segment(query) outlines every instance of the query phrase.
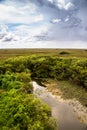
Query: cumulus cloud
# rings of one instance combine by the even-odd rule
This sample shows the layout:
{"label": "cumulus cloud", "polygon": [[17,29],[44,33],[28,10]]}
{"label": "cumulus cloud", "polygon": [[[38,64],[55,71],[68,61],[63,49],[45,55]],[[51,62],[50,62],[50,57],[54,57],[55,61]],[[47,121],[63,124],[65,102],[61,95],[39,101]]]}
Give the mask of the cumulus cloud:
{"label": "cumulus cloud", "polygon": [[49,3],[50,1],[50,3],[55,5],[56,6],[60,9],[63,10],[61,9],[65,10],[68,10],[73,9],[74,5],[72,2],[64,0],[48,0]]}
{"label": "cumulus cloud", "polygon": [[44,40],[46,40],[48,28],[47,24],[42,25],[44,26],[37,26],[33,27],[28,25],[19,25],[12,29],[13,30],[8,30],[8,26],[5,25],[1,26],[0,37],[0,41],[5,42],[19,41],[20,43],[24,41],[25,42],[42,41],[41,40],[41,39]]}
{"label": "cumulus cloud", "polygon": [[52,21],[51,21],[53,24],[61,22],[61,19],[52,19]]}
{"label": "cumulus cloud", "polygon": [[57,3],[56,3],[59,9],[63,9],[68,10],[73,8],[74,6],[75,5],[71,2],[67,2],[64,0],[57,0]]}
{"label": "cumulus cloud", "polygon": [[5,42],[6,42],[10,41],[8,42],[15,41],[19,40],[19,37],[12,32],[9,31],[8,26],[4,25],[0,25],[0,41]]}
{"label": "cumulus cloud", "polygon": [[[41,44],[41,41],[43,44],[43,41],[49,41],[48,43],[52,41],[56,41],[56,43],[59,43],[59,41],[64,41],[69,42],[67,41],[73,41],[75,44],[73,44],[75,46],[76,42],[78,41],[82,41],[83,42],[79,42],[79,45],[83,44],[86,48],[87,46],[87,45],[85,41],[87,41],[87,19],[86,15],[87,9],[87,0],[77,0],[79,1],[73,0],[24,0],[4,0],[0,1],[0,41],[5,43],[9,42],[10,43],[14,41],[16,41],[17,45],[16,43],[17,47],[19,45],[18,43],[23,44],[24,41],[24,47],[26,42],[28,44],[33,43],[32,45],[32,47],[35,42],[40,42],[37,44]],[[66,43],[66,48],[69,44],[69,43],[67,45]],[[71,42],[70,42],[71,45],[73,43]],[[82,43],[85,42],[85,44]]]}
{"label": "cumulus cloud", "polygon": [[6,42],[10,41],[8,42],[14,41],[18,41],[19,40],[18,36],[15,35],[11,33],[9,33],[3,37],[2,40],[2,41]]}
{"label": "cumulus cloud", "polygon": [[[28,5],[23,5],[23,6],[18,8],[14,5],[0,4],[0,22],[2,23],[6,23],[4,24],[9,23],[16,23],[27,24],[36,22],[43,21],[44,17],[43,14],[39,13],[35,13],[37,12],[37,8],[35,4],[31,3]],[[6,17],[3,17],[4,16]]]}

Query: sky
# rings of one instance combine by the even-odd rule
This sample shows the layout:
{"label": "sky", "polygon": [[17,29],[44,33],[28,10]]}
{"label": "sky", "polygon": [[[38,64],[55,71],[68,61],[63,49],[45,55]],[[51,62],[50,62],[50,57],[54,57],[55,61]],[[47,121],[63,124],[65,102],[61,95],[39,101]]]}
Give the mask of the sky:
{"label": "sky", "polygon": [[83,48],[87,49],[87,0],[0,0],[0,49],[5,48]]}

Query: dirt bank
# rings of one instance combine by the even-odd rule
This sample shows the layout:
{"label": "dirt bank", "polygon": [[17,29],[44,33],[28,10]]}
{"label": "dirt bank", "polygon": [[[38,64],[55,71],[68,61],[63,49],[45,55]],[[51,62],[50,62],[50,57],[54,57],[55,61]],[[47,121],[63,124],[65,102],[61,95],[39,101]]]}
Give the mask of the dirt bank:
{"label": "dirt bank", "polygon": [[81,122],[87,124],[87,107],[83,106],[78,100],[74,98],[72,99],[64,99],[63,96],[63,92],[62,94],[61,90],[58,89],[56,85],[56,83],[52,83],[50,84],[48,83],[44,84],[48,87],[46,88],[48,92],[49,91],[52,92],[53,96],[54,94],[55,96],[59,101],[69,104],[71,106],[72,106],[73,109],[77,117],[80,121]]}
{"label": "dirt bank", "polygon": [[79,121],[76,116],[74,110],[73,112],[73,108],[70,104],[69,106],[69,103],[65,102],[66,101],[62,99],[55,96],[45,88],[39,85],[35,82],[33,82],[34,90],[34,92],[39,98],[50,106],[52,110],[52,114],[55,118],[56,117],[58,125],[58,130],[86,130],[87,128],[87,126],[84,124],[80,122]]}

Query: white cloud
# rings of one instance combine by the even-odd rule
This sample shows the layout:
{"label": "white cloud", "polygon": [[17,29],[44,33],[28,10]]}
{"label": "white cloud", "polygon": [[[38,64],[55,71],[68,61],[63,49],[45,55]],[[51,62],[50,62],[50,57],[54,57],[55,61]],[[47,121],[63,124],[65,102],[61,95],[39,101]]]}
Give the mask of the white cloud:
{"label": "white cloud", "polygon": [[29,42],[27,41],[31,42],[30,41],[32,42],[37,40],[37,36],[42,36],[42,35],[47,33],[49,25],[45,24],[41,24],[43,25],[35,26],[35,27],[27,25],[20,25],[15,27],[11,30],[6,29],[8,28],[8,27],[4,25],[1,25],[0,28],[1,26],[0,31],[1,29],[0,34],[0,41],[4,42],[8,42],[17,41],[20,43],[24,41],[25,42]]}
{"label": "white cloud", "polygon": [[12,32],[10,32],[7,25],[0,25],[0,41],[6,42],[9,41],[15,41],[19,40],[19,37]]}
{"label": "white cloud", "polygon": [[37,13],[37,8],[35,4],[31,4],[31,2],[29,5],[17,8],[15,5],[10,5],[0,4],[0,22],[5,24],[8,23],[15,23],[28,24],[37,22],[42,21],[44,20],[44,16],[40,13]]}
{"label": "white cloud", "polygon": [[19,6],[19,10],[21,10],[23,12],[27,12],[28,14],[28,10],[30,14],[35,14],[37,9],[37,6],[34,4],[30,3],[24,6],[20,7]]}
{"label": "white cloud", "polygon": [[34,22],[44,21],[42,20],[44,20],[44,16],[41,14],[39,15],[34,17]]}
{"label": "white cloud", "polygon": [[67,16],[64,21],[64,22],[68,22],[70,20],[69,16]]}
{"label": "white cloud", "polygon": [[18,41],[19,39],[19,37],[13,33],[12,32],[8,32],[6,33],[0,34],[0,41],[5,42]]}
{"label": "white cloud", "polygon": [[74,4],[70,2],[66,2],[66,0],[57,0],[56,2],[58,3],[56,3],[58,8],[61,9],[67,10],[72,9],[74,5],[72,5]]}
{"label": "white cloud", "polygon": [[1,24],[0,27],[0,33],[6,33],[8,29],[8,26],[6,25]]}
{"label": "white cloud", "polygon": [[63,0],[47,0],[51,3],[54,4],[60,9],[68,10],[73,8],[74,6],[74,4],[68,0],[69,1]]}
{"label": "white cloud", "polygon": [[67,18],[64,20],[65,22],[69,21],[69,18]]}
{"label": "white cloud", "polygon": [[14,30],[15,35],[19,36],[21,40],[26,41],[35,41],[36,40],[36,36],[40,35],[38,36],[42,35],[42,34],[47,32],[48,30],[48,26],[44,24],[45,25],[38,26],[40,27],[36,26],[34,27],[25,25],[21,25],[15,28],[15,32]]}
{"label": "white cloud", "polygon": [[[45,39],[49,41],[49,44],[45,44],[46,40],[44,43],[48,48],[50,45],[50,40],[63,41],[67,41],[72,40],[70,41],[80,40],[84,41],[83,40],[87,41],[87,37],[86,24],[87,22],[86,13],[85,13],[87,9],[85,6],[85,10],[83,4],[77,5],[81,0],[80,0],[77,2],[74,0],[28,0],[22,1],[24,0],[5,0],[4,2],[0,2],[0,23],[2,24],[6,24],[6,25],[0,25],[0,46],[1,48],[1,45],[6,47],[12,45],[10,46],[22,47],[20,46],[26,47],[28,46],[29,48],[28,44],[33,47],[38,47],[37,41],[40,41],[41,38],[41,44],[39,45],[43,47],[42,43]],[[58,44],[56,45],[57,42],[55,42],[55,47],[60,44]],[[54,46],[54,42],[53,41],[51,45]],[[70,44],[65,44],[66,47]],[[2,41],[3,44],[1,44]],[[85,2],[80,2],[83,3]],[[8,27],[6,26],[7,25],[8,25]],[[64,45],[63,43],[62,46]]]}
{"label": "white cloud", "polygon": [[7,13],[5,14],[9,13],[13,13],[16,14],[14,13],[20,14],[24,13],[20,10],[12,6],[4,5],[5,4],[0,4],[0,13]]}
{"label": "white cloud", "polygon": [[53,19],[51,22],[55,24],[56,23],[62,22],[61,21],[61,19]]}
{"label": "white cloud", "polygon": [[86,42],[78,41],[72,41],[74,42],[70,41],[66,42],[67,41],[44,41],[46,42],[42,41],[38,41],[34,42],[36,41],[30,42],[32,41],[28,42],[30,41],[24,42],[23,40],[20,45],[20,43],[16,41],[17,42],[12,41],[14,42],[9,43],[11,42],[3,42],[5,43],[1,42],[0,43],[0,48],[6,49],[7,48],[75,48],[76,49],[77,48],[82,49],[83,47],[83,49],[87,48],[87,46]]}
{"label": "white cloud", "polygon": [[3,37],[2,40],[2,41],[6,42],[10,41],[8,42],[13,41],[18,41],[19,39],[19,37],[12,33],[9,33]]}
{"label": "white cloud", "polygon": [[72,8],[73,8],[74,5],[70,2],[65,5],[65,9],[68,10]]}
{"label": "white cloud", "polygon": [[53,3],[55,1],[53,0],[47,0],[51,3]]}

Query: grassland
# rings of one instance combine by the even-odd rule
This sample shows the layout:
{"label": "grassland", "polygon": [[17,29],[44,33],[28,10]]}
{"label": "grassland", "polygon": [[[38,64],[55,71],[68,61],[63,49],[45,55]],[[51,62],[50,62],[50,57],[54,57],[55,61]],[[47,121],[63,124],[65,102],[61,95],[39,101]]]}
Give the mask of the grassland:
{"label": "grassland", "polygon": [[43,55],[57,56],[60,57],[82,57],[87,58],[87,49],[0,49],[0,59],[4,59],[3,58],[5,59],[10,57],[19,56],[24,56],[34,54],[40,55],[38,54]]}
{"label": "grassland", "polygon": [[[58,95],[58,96],[62,94],[62,98],[68,99],[72,99],[74,98],[79,101],[86,107],[87,107],[87,50],[75,49],[5,49],[1,49],[0,52],[0,82],[1,86],[0,93],[2,94],[3,98],[3,100],[1,100],[2,104],[6,105],[5,104],[4,99],[5,98],[3,95],[5,91],[9,91],[8,97],[10,96],[15,97],[11,94],[13,93],[14,94],[15,93],[15,89],[21,90],[17,93],[16,97],[19,96],[19,95],[22,90],[23,94],[23,95],[28,96],[25,94],[29,94],[29,92],[32,92],[31,86],[27,83],[29,83],[29,79],[26,79],[30,77],[31,81],[36,79],[40,81],[42,83],[49,82],[49,90],[54,91],[54,94]],[[5,126],[7,124],[2,124],[3,121],[3,123],[7,121],[7,116],[5,119],[3,115],[7,115],[3,113],[3,114],[1,118],[1,124]],[[7,103],[7,100],[10,99],[6,97],[6,102],[8,106],[3,107],[1,111],[5,108],[7,113],[7,107],[9,107],[9,103]],[[25,126],[25,123],[24,116],[21,115],[19,118],[23,119],[23,122]],[[14,109],[15,108],[11,98],[12,107],[10,108]],[[16,105],[17,101],[19,105],[20,97],[18,97],[18,99],[15,103]],[[8,116],[9,114],[9,108],[8,110]],[[12,92],[8,90],[11,90],[12,88]],[[30,110],[29,114],[32,111]],[[4,129],[3,127],[2,125],[2,129]],[[26,125],[29,124],[28,122]],[[20,76],[19,77],[19,78],[16,77]],[[38,104],[34,105],[37,106],[37,105]],[[6,121],[3,120],[6,119]],[[26,128],[26,126],[23,127]],[[36,111],[35,114],[36,116]],[[10,120],[9,116],[8,117]]]}
{"label": "grassland", "polygon": [[53,94],[61,97],[61,98],[66,100],[67,99],[77,99],[82,105],[87,107],[87,92],[83,87],[79,87],[79,85],[77,85],[68,81],[61,81],[49,79],[46,79],[47,82],[42,83],[45,85],[43,86],[46,86],[48,90],[52,92]]}
{"label": "grassland", "polygon": [[[34,54],[38,56],[45,56],[60,57],[67,58],[71,57],[69,58],[75,58],[75,56],[78,60],[78,58],[83,59],[87,59],[87,49],[0,49],[0,59],[6,59],[10,57],[26,56],[30,56],[30,55]],[[66,98],[77,98],[82,104],[86,106],[87,104],[87,92],[83,89],[85,88],[79,87],[80,86],[74,84],[67,81],[58,81],[56,85],[58,90],[60,89],[63,93],[63,97]],[[37,71],[37,70],[34,70],[34,72]],[[50,83],[52,84],[51,80]],[[52,88],[55,89],[55,87]],[[38,67],[36,68],[38,69]],[[49,65],[49,62],[48,63]],[[68,66],[69,68],[69,65]]]}

